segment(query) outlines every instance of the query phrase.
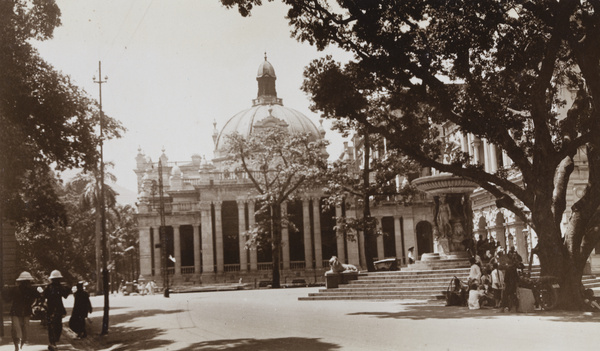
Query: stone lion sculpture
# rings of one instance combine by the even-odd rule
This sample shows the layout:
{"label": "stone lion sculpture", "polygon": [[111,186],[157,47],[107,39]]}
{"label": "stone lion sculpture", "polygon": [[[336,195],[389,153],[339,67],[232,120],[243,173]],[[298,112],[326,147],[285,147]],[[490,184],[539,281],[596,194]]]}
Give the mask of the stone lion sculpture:
{"label": "stone lion sculpture", "polygon": [[351,264],[345,264],[341,263],[337,257],[338,256],[332,256],[330,260],[329,259],[329,264],[331,268],[330,272],[336,273],[349,272],[358,272],[358,271],[357,267]]}

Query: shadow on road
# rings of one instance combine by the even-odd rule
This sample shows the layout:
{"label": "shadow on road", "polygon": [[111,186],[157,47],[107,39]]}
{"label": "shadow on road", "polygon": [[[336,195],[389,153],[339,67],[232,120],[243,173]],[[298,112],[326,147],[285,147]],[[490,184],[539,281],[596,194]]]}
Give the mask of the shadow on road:
{"label": "shadow on road", "polygon": [[157,339],[166,332],[157,328],[147,328],[133,327],[122,325],[139,318],[145,318],[163,314],[171,314],[183,312],[180,310],[172,310],[168,311],[155,309],[149,310],[134,311],[123,314],[111,315],[109,318],[109,331],[107,335],[103,336],[99,335],[102,324],[102,312],[91,319],[91,330],[88,330],[89,338],[81,340],[72,340],[73,346],[79,350],[93,350],[109,348],[118,345],[110,350],[116,351],[131,350],[142,350],[164,348],[168,345],[174,342],[171,340]]}
{"label": "shadow on road", "polygon": [[300,351],[304,351],[308,350],[315,351],[321,351],[338,350],[342,348],[338,345],[321,341],[317,338],[311,338],[289,337],[287,338],[261,339],[241,339],[219,340],[214,340],[196,343],[189,346],[186,350],[195,351],[225,350],[246,351],[273,350]]}
{"label": "shadow on road", "polygon": [[398,312],[361,312],[351,313],[348,315],[362,315],[382,318],[423,320],[432,319],[461,319],[465,318],[488,319],[500,318],[504,316],[520,317],[525,318],[543,318],[550,321],[563,322],[600,322],[600,313],[596,313],[572,311],[538,311],[531,313],[517,313],[513,312],[505,313],[499,313],[497,309],[491,309],[487,308],[476,310],[470,310],[466,307],[448,306],[424,305],[417,304],[413,305],[402,304],[406,307],[406,310]]}

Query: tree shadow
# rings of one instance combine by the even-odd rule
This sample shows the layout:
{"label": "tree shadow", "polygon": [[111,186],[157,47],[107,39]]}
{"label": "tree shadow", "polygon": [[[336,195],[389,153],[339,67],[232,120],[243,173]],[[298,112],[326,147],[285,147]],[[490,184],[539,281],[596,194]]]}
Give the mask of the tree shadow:
{"label": "tree shadow", "polygon": [[256,339],[249,338],[241,339],[227,339],[206,341],[193,344],[186,348],[186,350],[195,351],[227,350],[238,351],[251,351],[274,350],[299,351],[311,350],[312,351],[321,351],[340,350],[342,346],[335,344],[321,341],[317,338],[286,337],[288,338]]}
{"label": "tree shadow", "polygon": [[458,306],[454,306],[411,304],[402,304],[402,306],[406,306],[407,310],[396,312],[361,312],[351,313],[347,315],[359,315],[372,316],[378,318],[407,319],[417,320],[438,319],[462,319],[466,318],[485,319],[493,319],[500,318],[504,316],[516,316],[524,318],[544,318],[549,321],[562,322],[600,322],[600,313],[596,313],[577,311],[538,311],[527,313],[514,313],[516,312],[500,313],[498,309],[486,308],[475,310],[471,310],[466,307]]}
{"label": "tree shadow", "polygon": [[71,344],[78,350],[95,350],[108,348],[119,351],[128,350],[141,350],[161,348],[166,348],[166,346],[173,343],[173,340],[157,339],[166,333],[165,329],[133,327],[121,325],[135,320],[139,318],[145,318],[157,315],[179,313],[183,312],[183,310],[170,310],[168,311],[155,309],[153,310],[147,310],[133,311],[123,314],[114,315],[109,316],[109,327],[107,335],[100,336],[103,316],[100,314],[90,319],[92,324],[88,324],[88,338],[84,339],[76,339],[74,333],[69,333]]}

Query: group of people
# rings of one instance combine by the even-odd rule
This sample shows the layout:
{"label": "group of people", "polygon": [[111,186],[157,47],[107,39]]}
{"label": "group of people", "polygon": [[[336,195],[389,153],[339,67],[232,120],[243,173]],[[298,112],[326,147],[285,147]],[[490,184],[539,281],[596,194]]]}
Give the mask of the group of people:
{"label": "group of people", "polygon": [[502,247],[498,246],[494,255],[491,254],[490,250],[486,250],[483,260],[478,254],[470,258],[471,267],[468,279],[468,307],[471,309],[479,309],[486,306],[490,307],[499,308],[501,312],[509,311],[514,308],[516,312],[518,305],[517,291],[519,279],[518,269],[523,269],[522,257],[516,251],[513,245],[506,254]]}
{"label": "group of people", "polygon": [[[29,321],[32,315],[32,307],[36,301],[41,299],[45,302],[46,318],[49,343],[48,349],[52,351],[57,350],[56,345],[62,335],[62,319],[67,314],[63,302],[72,292],[72,289],[63,282],[63,277],[60,271],[54,269],[49,276],[50,283],[44,287],[40,286],[36,287],[33,284],[34,279],[29,272],[22,272],[16,280],[16,286],[5,286],[2,290],[2,296],[6,301],[11,302],[10,316],[12,325],[11,332],[16,351],[22,350],[28,341],[29,327]],[[75,300],[71,317],[69,321],[69,327],[80,337],[86,337],[85,319],[92,310],[89,294],[85,291],[83,282],[79,282],[74,293]]]}
{"label": "group of people", "polygon": [[153,280],[149,281],[146,283],[142,281],[138,281],[134,280],[132,283],[121,281],[119,291],[124,295],[128,295],[133,293],[143,295],[154,295],[158,288],[157,283]]}

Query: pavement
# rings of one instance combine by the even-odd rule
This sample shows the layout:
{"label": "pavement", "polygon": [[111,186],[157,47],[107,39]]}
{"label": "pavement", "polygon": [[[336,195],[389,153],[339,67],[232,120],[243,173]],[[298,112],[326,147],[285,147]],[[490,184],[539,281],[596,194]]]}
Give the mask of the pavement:
{"label": "pavement", "polygon": [[[298,296],[305,296],[319,288],[296,288],[292,289],[266,289],[173,294],[168,299],[161,295],[147,296],[110,296],[110,326],[108,335],[100,336],[103,300],[101,296],[91,298],[94,309],[88,331],[91,336],[81,341],[65,326],[58,350],[111,350],[115,351],[168,350],[207,351],[212,350],[251,351],[265,350],[318,351],[349,350],[511,350],[597,350],[600,343],[600,313],[558,311],[527,313],[498,313],[494,309],[469,310],[464,307],[446,307],[441,304],[415,300],[351,301],[298,301]],[[47,349],[46,332],[37,322],[32,322],[30,345],[25,350],[39,351]],[[0,351],[14,350],[10,338],[10,323],[5,323],[5,337],[0,344]],[[69,311],[73,298],[69,297],[64,303]]]}

